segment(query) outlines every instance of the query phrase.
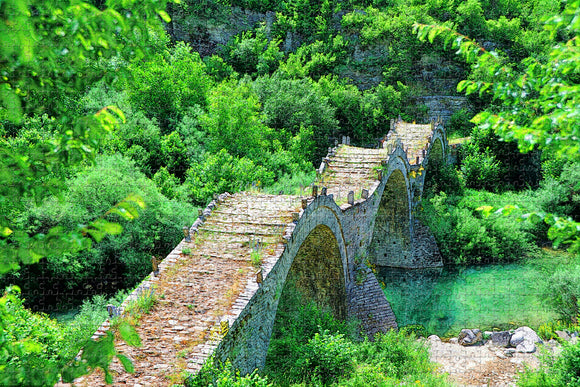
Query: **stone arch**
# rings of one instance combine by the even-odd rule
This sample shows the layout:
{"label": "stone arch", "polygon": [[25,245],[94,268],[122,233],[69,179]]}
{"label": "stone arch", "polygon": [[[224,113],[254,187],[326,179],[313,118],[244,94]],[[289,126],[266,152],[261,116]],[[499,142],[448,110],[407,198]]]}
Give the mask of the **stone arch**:
{"label": "stone arch", "polygon": [[294,230],[292,242],[286,248],[288,262],[284,265],[287,269],[283,286],[285,288],[287,283],[294,283],[306,297],[320,305],[330,306],[336,317],[346,318],[346,289],[348,277],[348,261],[346,244],[341,222],[342,218],[342,212],[331,197],[319,196],[306,208]]}
{"label": "stone arch", "polygon": [[369,248],[370,254],[376,258],[376,264],[380,266],[407,267],[412,258],[411,239],[412,232],[411,197],[409,190],[409,182],[404,170],[398,168],[392,170],[386,180],[375,218],[373,234]]}
{"label": "stone arch", "polygon": [[[347,250],[342,225],[342,212],[333,199],[327,196],[319,196],[303,212],[295,227],[283,253],[267,274],[263,282],[231,327],[228,333],[220,343],[215,352],[218,359],[223,361],[229,357],[234,365],[244,373],[248,373],[264,366],[272,332],[280,301],[286,284],[292,278],[291,269],[295,260],[308,262],[308,252],[316,248],[319,238],[323,237],[332,239],[332,243],[327,248],[331,255],[331,260],[334,273],[331,277],[322,277],[321,281],[330,281],[335,278],[340,278],[346,289],[347,283]],[[335,306],[340,315],[347,308],[342,306]],[[321,299],[330,295],[328,293],[313,295]],[[344,306],[347,303],[346,294],[343,294]]]}
{"label": "stone arch", "polygon": [[438,175],[438,171],[446,162],[447,147],[448,147],[445,133],[442,126],[439,123],[432,134],[432,140],[425,159],[423,163],[425,170],[424,174],[423,174],[421,194],[427,190],[434,189],[438,191],[437,185],[439,185],[438,181],[442,177]]}
{"label": "stone arch", "polygon": [[313,228],[304,240],[294,258],[285,282],[284,289],[281,296],[281,302],[285,303],[285,293],[290,286],[295,287],[300,293],[305,301],[313,301],[323,308],[330,307],[335,317],[341,319],[345,319],[347,315],[346,288],[343,263],[338,241],[331,229],[323,223]]}
{"label": "stone arch", "polygon": [[441,164],[444,160],[444,148],[441,137],[438,137],[434,139],[429,151],[429,162],[432,163]]}

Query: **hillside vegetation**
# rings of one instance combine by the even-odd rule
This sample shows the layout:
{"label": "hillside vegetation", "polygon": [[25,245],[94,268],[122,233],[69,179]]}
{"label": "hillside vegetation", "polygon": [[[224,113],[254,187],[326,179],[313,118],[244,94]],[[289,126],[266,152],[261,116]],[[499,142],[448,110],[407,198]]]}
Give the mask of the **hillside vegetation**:
{"label": "hillside vegetation", "polygon": [[[578,121],[578,59],[579,3],[554,0],[497,1],[381,0],[193,0],[148,2],[144,6],[133,0],[95,0],[84,2],[61,0],[17,0],[0,3],[0,284],[11,289],[0,303],[0,314],[11,318],[0,322],[0,368],[7,384],[22,384],[33,368],[39,385],[55,379],[60,369],[86,341],[99,322],[88,301],[95,295],[99,306],[118,290],[132,288],[151,270],[150,256],[164,257],[182,238],[182,227],[192,225],[198,210],[216,194],[251,189],[288,193],[315,180],[314,167],[343,134],[351,137],[353,145],[374,147],[389,130],[389,121],[399,116],[408,121],[428,122],[430,117],[420,97],[436,95],[459,96],[457,85],[468,94],[466,108],[453,113],[446,127],[451,138],[467,137],[455,166],[442,167],[429,184],[422,217],[432,229],[447,263],[460,264],[521,260],[538,255],[538,247],[554,242],[578,254],[580,229],[580,167]],[[551,280],[562,300],[556,304],[565,319],[576,321],[580,294],[580,276],[571,268]],[[33,326],[23,329],[31,309],[44,312],[83,304],[86,320],[74,334],[42,315]],[[343,338],[321,330],[308,344],[313,352],[327,340],[350,348]],[[42,352],[53,370],[44,372],[34,355]]]}

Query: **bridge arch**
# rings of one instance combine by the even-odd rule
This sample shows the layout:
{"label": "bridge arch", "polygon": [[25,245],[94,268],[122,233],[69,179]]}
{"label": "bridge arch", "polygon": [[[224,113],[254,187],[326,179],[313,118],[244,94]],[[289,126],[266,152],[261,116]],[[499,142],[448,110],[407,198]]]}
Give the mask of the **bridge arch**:
{"label": "bridge arch", "polygon": [[387,172],[377,192],[377,197],[380,197],[374,222],[374,229],[369,249],[370,255],[376,259],[375,263],[380,266],[388,266],[403,267],[408,266],[412,257],[411,242],[413,232],[412,211],[412,196],[410,187],[409,174],[410,167],[406,155],[401,149],[397,148],[389,158],[387,164]]}
{"label": "bridge arch", "polygon": [[422,163],[428,165],[430,161],[432,162],[441,163],[446,162],[445,157],[447,153],[447,148],[448,144],[446,134],[442,124],[438,123],[435,123],[431,137],[430,144],[426,154],[425,160]]}
{"label": "bridge arch", "polygon": [[435,174],[442,165],[446,163],[447,147],[447,142],[446,135],[441,124],[437,124],[432,134],[432,138],[423,163],[425,170],[421,183],[421,196],[425,189],[429,189],[434,183]]}
{"label": "bridge arch", "polygon": [[[263,368],[279,304],[286,285],[290,280],[296,283],[305,296],[320,304],[330,301],[330,306],[334,313],[343,316],[347,313],[347,299],[346,295],[348,266],[347,248],[342,223],[343,216],[341,210],[330,196],[318,196],[302,213],[282,254],[268,273],[264,282],[254,294],[246,307],[240,314],[216,350],[217,358],[223,361],[228,357],[232,358],[232,363],[244,373],[248,373],[257,368]],[[319,273],[313,277],[309,271],[309,265],[323,265],[316,270],[330,269],[330,273]],[[322,284],[322,291],[318,291],[312,284],[312,280]],[[311,254],[318,255],[311,260]],[[338,300],[331,299],[339,296]],[[339,290],[332,290],[333,286]],[[339,281],[338,285],[333,281]]]}
{"label": "bridge arch", "polygon": [[313,301],[322,306],[331,308],[334,315],[339,318],[345,318],[347,314],[346,293],[346,280],[348,276],[347,263],[348,262],[346,245],[340,220],[341,216],[340,209],[332,202],[336,208],[332,208],[324,204],[329,199],[325,197],[320,197],[309,206],[302,216],[303,221],[298,223],[294,233],[293,245],[298,247],[295,253],[290,255],[291,263],[284,282],[283,296],[288,284],[295,287],[307,300]]}

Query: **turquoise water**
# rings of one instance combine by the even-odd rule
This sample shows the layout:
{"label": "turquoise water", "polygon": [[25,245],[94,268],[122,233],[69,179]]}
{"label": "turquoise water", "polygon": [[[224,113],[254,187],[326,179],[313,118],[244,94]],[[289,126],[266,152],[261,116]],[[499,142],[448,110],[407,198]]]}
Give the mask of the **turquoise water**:
{"label": "turquoise water", "polygon": [[491,265],[465,267],[460,269],[452,268],[409,270],[381,268],[378,274],[378,279],[386,284],[385,293],[396,316],[398,325],[421,324],[431,333],[442,335],[453,335],[463,328],[478,328],[483,330],[502,329],[526,325],[536,328],[542,323],[556,319],[557,315],[542,303],[539,295],[542,281],[550,270],[544,263]]}

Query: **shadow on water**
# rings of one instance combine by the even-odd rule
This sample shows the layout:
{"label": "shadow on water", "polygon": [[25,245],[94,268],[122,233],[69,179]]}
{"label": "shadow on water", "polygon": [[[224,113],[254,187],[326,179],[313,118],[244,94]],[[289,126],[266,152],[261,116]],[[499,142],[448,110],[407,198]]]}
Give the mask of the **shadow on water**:
{"label": "shadow on water", "polygon": [[405,269],[380,267],[377,274],[379,281],[385,282],[385,293],[397,318],[397,322],[400,327],[412,324],[421,324],[431,333],[445,336],[456,333],[463,328],[476,328],[488,330],[494,328],[501,329],[524,325],[535,327],[557,316],[540,302],[538,283],[541,273],[537,265],[507,264],[503,265],[469,266],[465,267],[448,267],[433,269]]}

